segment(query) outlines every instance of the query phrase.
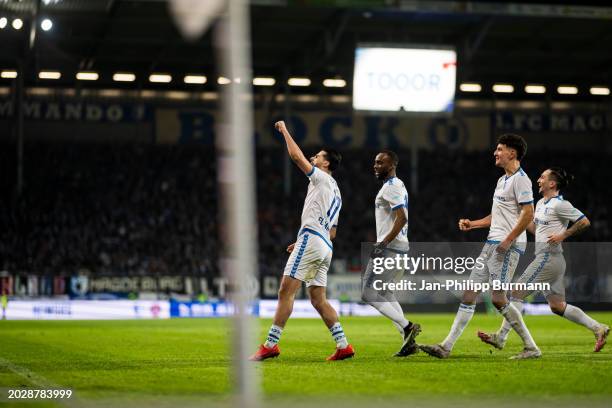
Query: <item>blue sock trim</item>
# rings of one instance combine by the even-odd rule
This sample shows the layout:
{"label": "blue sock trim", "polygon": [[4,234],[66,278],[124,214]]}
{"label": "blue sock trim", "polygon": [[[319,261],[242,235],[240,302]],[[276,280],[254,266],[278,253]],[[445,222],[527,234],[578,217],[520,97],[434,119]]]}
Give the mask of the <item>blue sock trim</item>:
{"label": "blue sock trim", "polygon": [[466,304],[461,303],[458,310],[470,313],[474,313],[476,304],[472,305]]}

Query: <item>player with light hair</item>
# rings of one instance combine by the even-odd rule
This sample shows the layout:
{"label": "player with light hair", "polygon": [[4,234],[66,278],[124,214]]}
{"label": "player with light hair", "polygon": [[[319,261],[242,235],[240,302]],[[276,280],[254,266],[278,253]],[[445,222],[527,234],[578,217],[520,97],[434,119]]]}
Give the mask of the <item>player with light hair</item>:
{"label": "player with light hair", "polygon": [[[491,214],[479,220],[459,219],[459,230],[466,231],[478,228],[489,228],[488,238],[480,255],[484,265],[472,269],[469,279],[475,284],[498,281],[504,285],[511,282],[520,257],[526,246],[526,229],[533,219],[534,210],[532,184],[529,178],[523,170],[520,163],[527,150],[527,145],[523,138],[514,134],[504,134],[498,138],[497,146],[494,152],[495,165],[503,169],[506,174],[499,178],[493,195]],[[448,336],[440,344],[420,346],[421,350],[434,357],[443,358],[449,357],[455,343],[469,323],[473,316],[479,291],[467,290],[463,292],[462,301]],[[510,358],[517,359],[539,358],[541,354],[522,318],[521,312],[508,300],[504,290],[491,290],[491,301],[521,338],[524,346],[524,351]]]}
{"label": "player with light hair", "polygon": [[409,249],[408,234],[408,193],[402,180],[397,177],[396,172],[399,161],[397,154],[390,150],[382,150],[375,156],[374,165],[374,173],[377,179],[383,183],[375,199],[375,210],[377,241],[371,254],[371,258],[364,273],[362,284],[362,299],[375,308],[383,315],[391,320],[403,338],[402,346],[395,356],[404,357],[419,352],[415,340],[421,329],[419,324],[411,322],[406,319],[401,306],[392,291],[386,290],[382,291],[374,289],[373,283],[375,279],[397,280],[403,273],[403,269],[386,271],[383,275],[374,274],[373,259],[381,257],[392,257],[398,254],[407,254]]}
{"label": "player with light hair", "polygon": [[333,149],[326,148],[320,151],[308,161],[292,137],[283,121],[279,121],[274,126],[284,137],[289,155],[298,167],[310,180],[301,218],[301,225],[296,242],[287,248],[290,255],[285,268],[279,291],[278,303],[273,322],[266,340],[249,360],[260,361],[280,355],[278,344],[284,328],[292,312],[296,293],[305,281],[311,302],[325,323],[336,343],[336,351],[326,360],[341,360],[355,356],[354,349],[348,342],[337,314],[326,298],[327,273],[331,263],[333,249],[332,242],[336,235],[342,200],[338,186],[332,175],[332,171],[336,170],[341,161],[341,155]]}
{"label": "player with light hair", "polygon": [[[564,170],[557,167],[552,167],[545,170],[538,179],[539,192],[543,195],[536,205],[534,221],[526,229],[535,236],[535,258],[517,281],[521,283],[550,283],[550,290],[543,292],[552,312],[586,328],[593,332],[595,339],[594,352],[599,352],[605,345],[610,331],[609,327],[596,321],[590,317],[579,308],[566,302],[564,280],[566,264],[561,243],[568,238],[582,232],[590,226],[590,222],[586,216],[563,197],[560,193],[574,178]],[[493,346],[498,349],[503,349],[512,326],[505,320],[497,332],[491,334],[479,331],[478,336],[482,341]],[[512,291],[511,303],[521,312],[523,308],[523,300],[531,293],[524,291]],[[570,221],[572,226],[568,228]]]}

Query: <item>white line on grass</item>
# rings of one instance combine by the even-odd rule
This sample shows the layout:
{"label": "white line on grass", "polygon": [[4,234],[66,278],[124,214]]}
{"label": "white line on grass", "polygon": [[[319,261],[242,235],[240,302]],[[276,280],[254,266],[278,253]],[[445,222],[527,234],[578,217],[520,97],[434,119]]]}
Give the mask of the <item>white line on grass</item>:
{"label": "white line on grass", "polygon": [[[44,390],[67,389],[67,388],[57,384],[38,374],[24,367],[15,364],[10,361],[0,357],[0,368],[5,368],[23,378],[36,387],[36,389]],[[46,399],[39,398],[35,401],[51,401],[71,408],[83,406],[82,401],[79,401],[75,395],[74,390],[71,398]],[[1,390],[6,391],[7,395],[0,395],[0,401],[4,402],[8,401],[8,389],[17,389],[17,387],[10,388],[8,387]],[[24,402],[31,400],[20,400]]]}

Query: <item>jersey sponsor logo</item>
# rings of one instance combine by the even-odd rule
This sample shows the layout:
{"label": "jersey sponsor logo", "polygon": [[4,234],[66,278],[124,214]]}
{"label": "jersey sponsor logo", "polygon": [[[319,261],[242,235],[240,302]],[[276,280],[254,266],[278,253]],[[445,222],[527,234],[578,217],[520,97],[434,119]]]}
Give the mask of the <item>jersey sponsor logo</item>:
{"label": "jersey sponsor logo", "polygon": [[535,218],[534,221],[535,224],[538,225],[549,225],[550,222],[548,221],[542,220],[538,218]]}
{"label": "jersey sponsor logo", "polygon": [[494,199],[495,199],[502,202],[506,202],[511,201],[510,199],[504,196],[498,195],[494,195]]}

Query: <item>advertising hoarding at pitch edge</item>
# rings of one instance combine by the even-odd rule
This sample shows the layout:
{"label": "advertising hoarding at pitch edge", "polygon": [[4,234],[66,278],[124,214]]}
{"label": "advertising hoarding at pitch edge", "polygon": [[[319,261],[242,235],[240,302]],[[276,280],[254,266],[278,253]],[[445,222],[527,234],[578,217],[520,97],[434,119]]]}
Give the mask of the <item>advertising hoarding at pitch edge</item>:
{"label": "advertising hoarding at pitch edge", "polygon": [[423,47],[377,46],[370,44],[361,44],[356,48],[353,84],[353,109],[384,112],[420,112],[424,113],[453,112],[456,85],[456,52],[449,48]]}
{"label": "advertising hoarding at pitch edge", "polygon": [[106,301],[84,300],[59,300],[50,299],[46,300],[39,300],[25,301],[19,300],[9,301],[5,317],[10,320],[102,320],[125,319],[145,319],[170,318],[170,306],[168,301],[146,301],[116,300]]}

